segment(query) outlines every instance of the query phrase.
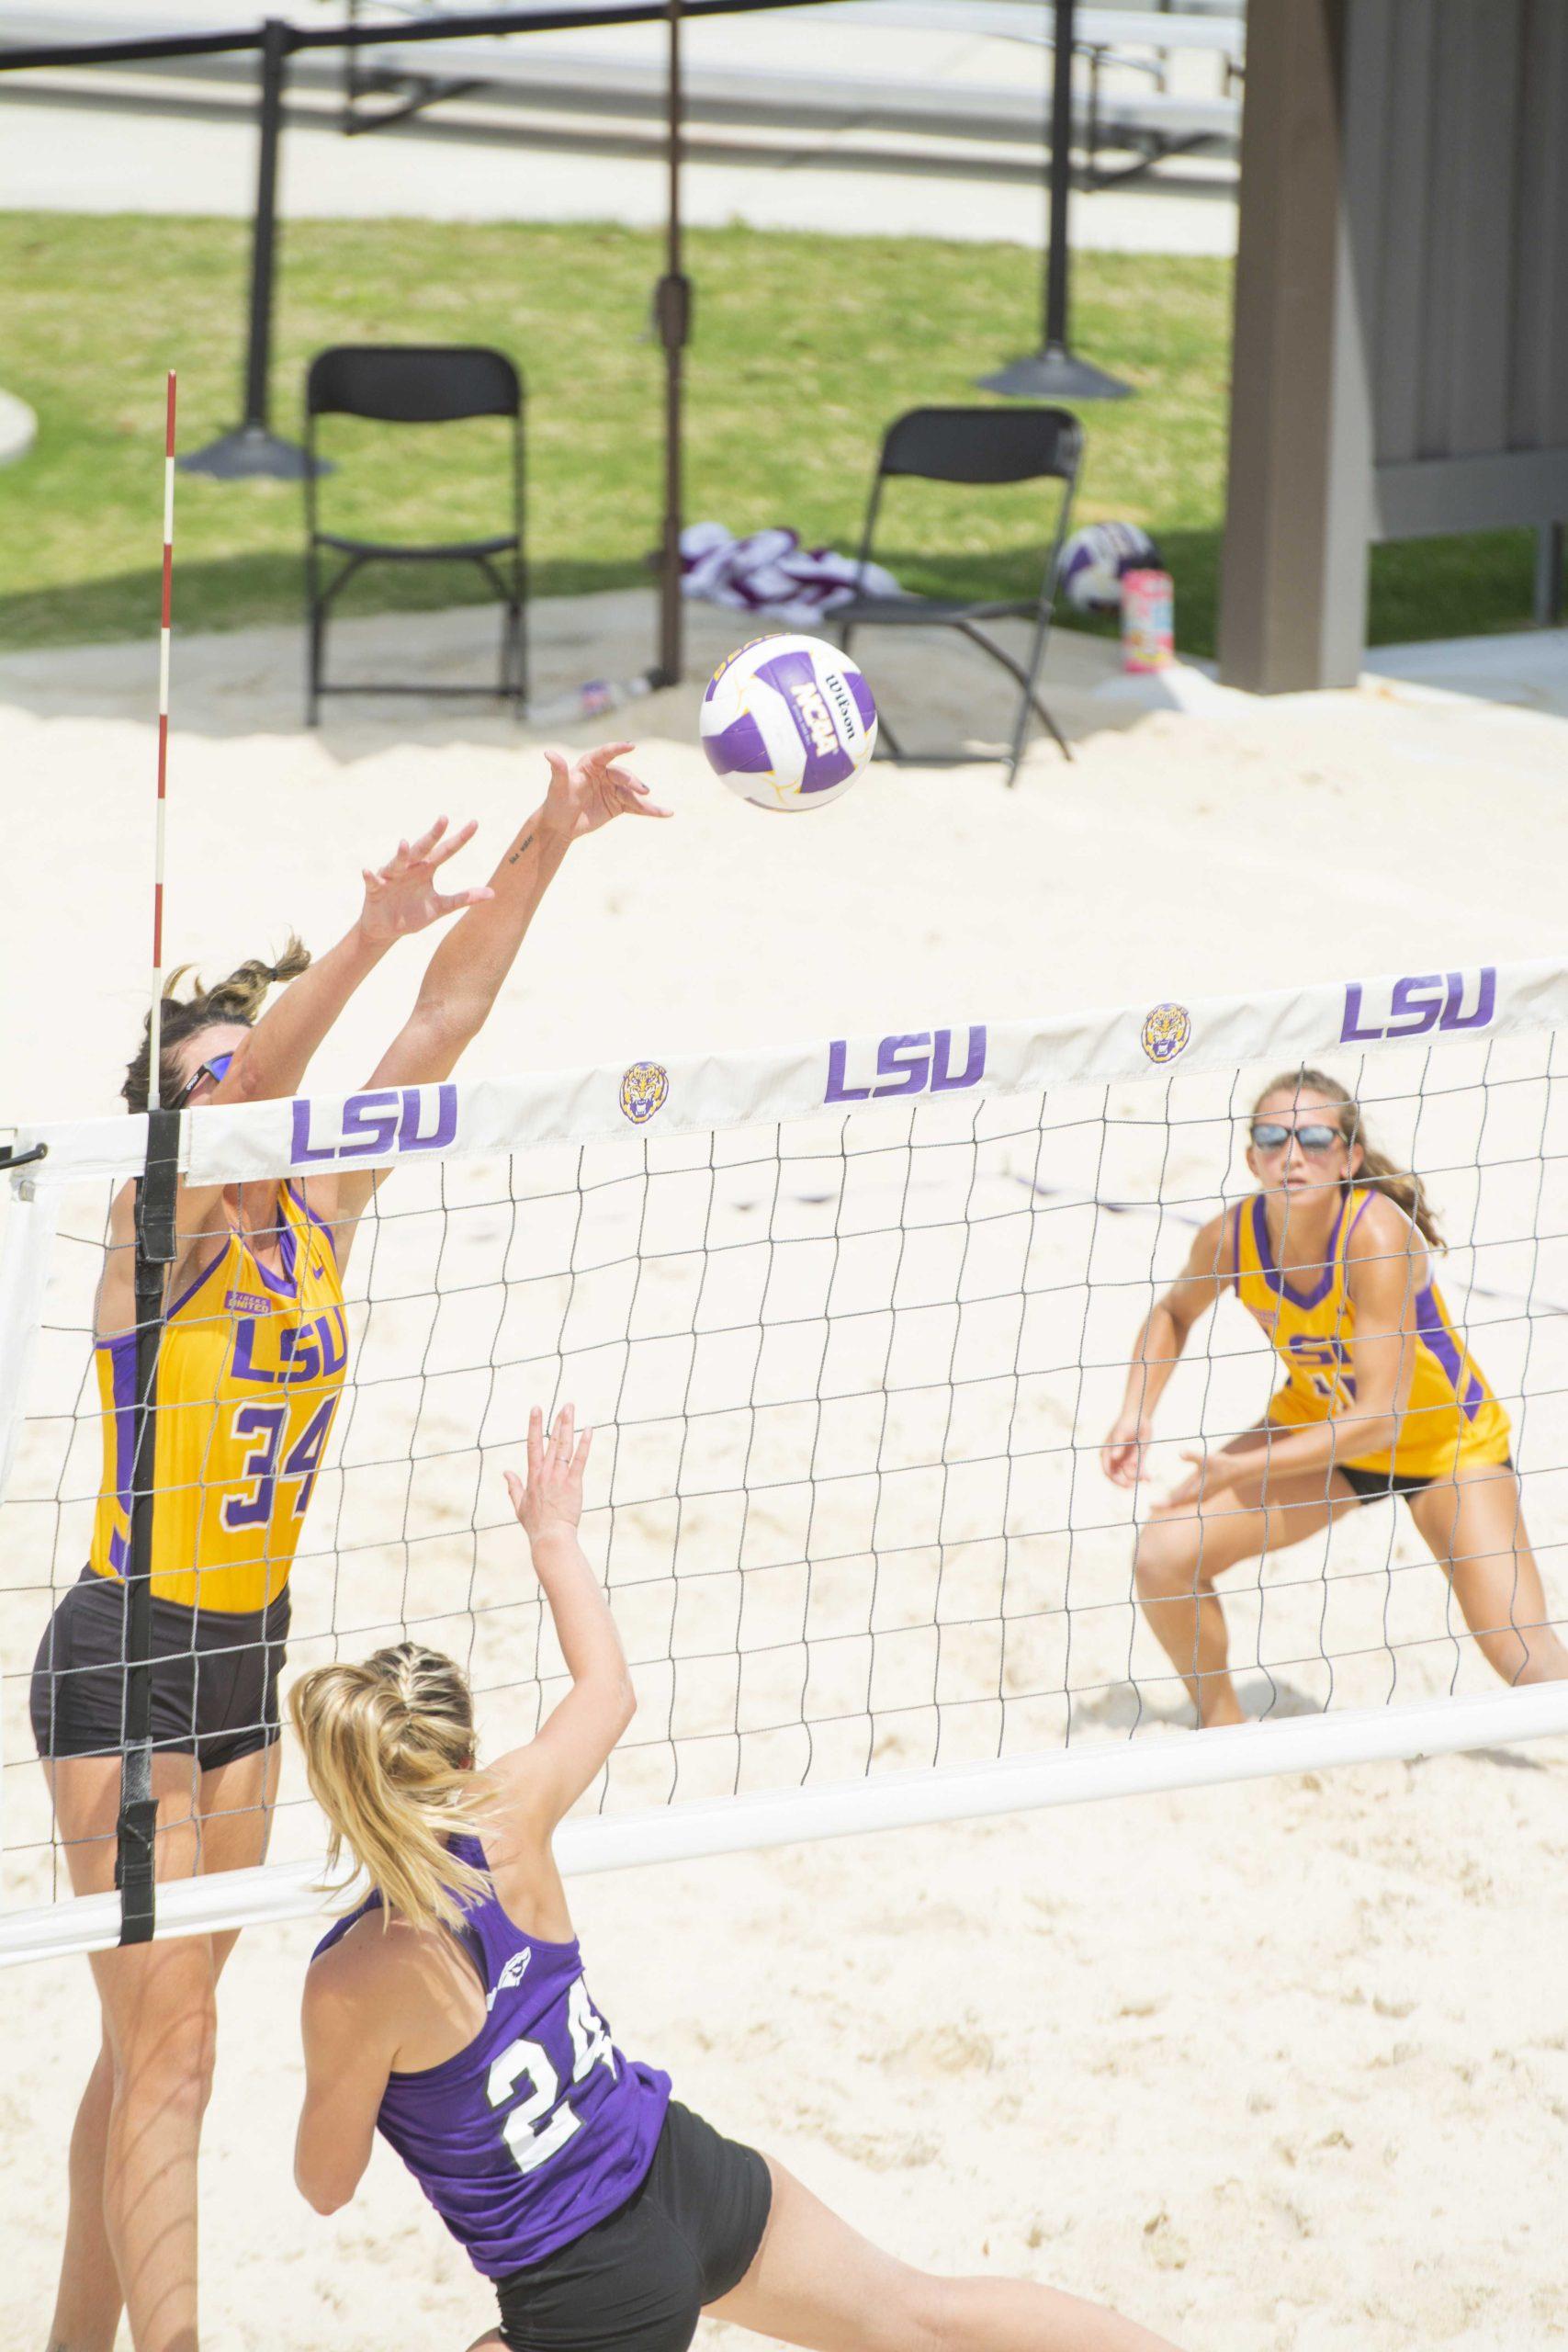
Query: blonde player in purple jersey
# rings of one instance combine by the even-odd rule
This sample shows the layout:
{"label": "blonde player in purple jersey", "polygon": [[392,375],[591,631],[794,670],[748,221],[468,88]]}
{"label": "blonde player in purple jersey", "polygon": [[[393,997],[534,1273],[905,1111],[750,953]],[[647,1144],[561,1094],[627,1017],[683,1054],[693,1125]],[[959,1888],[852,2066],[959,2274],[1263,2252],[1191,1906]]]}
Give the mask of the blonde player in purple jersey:
{"label": "blonde player in purple jersey", "polygon": [[1137,1484],[1157,1404],[1197,1322],[1232,1290],[1278,1353],[1286,1374],[1258,1427],[1188,1457],[1193,1472],[1150,1511],[1137,1535],[1134,1576],[1147,1623],[1183,1679],[1202,1726],[1245,1720],[1229,1670],[1225,1622],[1213,1578],[1239,1562],[1288,1547],[1377,1498],[1402,1497],[1489,1664],[1510,1683],[1568,1679],[1568,1653],[1554,1629],[1524,1522],[1507,1417],[1454,1323],[1433,1271],[1440,1239],[1418,1175],[1398,1170],[1368,1141],[1359,1103],[1327,1074],[1307,1068],[1272,1080],[1257,1101],[1251,1119],[1247,1160],[1259,1189],[1203,1226],[1183,1273],[1155,1305],[1136,1339],[1122,1410],[1101,1451],[1106,1476],[1127,1488]]}
{"label": "blonde player in purple jersey", "polygon": [[333,2212],[355,2194],[378,2129],[498,2296],[498,2324],[470,2352],[685,2352],[704,2312],[773,2338],[827,2352],[1162,2352],[1166,2341],[1120,2315],[1031,2281],[927,2276],[868,2244],[775,2161],[725,2137],[671,2098],[669,2075],[622,2055],[590,1996],[550,1841],[557,1825],[601,1771],[635,1711],[631,1680],[610,1609],[577,1538],[589,1438],[576,1439],[570,1406],[546,1438],[538,1410],[530,1417],[526,1483],[507,1479],[571,1682],[529,1746],[478,1767],[470,1690],[452,1660],[411,1644],[303,1674],[289,1697],[311,1788],[330,1823],[334,1861],[344,1848],[370,1880],[371,1894],[317,1946],[302,2000],[307,2085],[295,2152],[297,2184],[318,2211]]}
{"label": "blonde player in purple jersey", "polygon": [[[264,1860],[277,1776],[277,1679],[288,1627],[288,1579],[346,1373],[348,1344],[342,1281],[358,1222],[382,1173],[345,1170],[294,1182],[180,1188],[159,1367],[151,1583],[152,1775],[159,1879],[251,1866]],[[221,1106],[297,1094],[314,1054],[352,996],[397,939],[460,916],[432,958],[412,1011],[369,1079],[378,1089],[443,1080],[491,1012],[545,890],[572,842],[622,813],[666,815],[618,760],[633,747],[610,743],[572,760],[550,752],[548,792],[482,887],[442,894],[439,871],[475,829],[446,835],[444,818],[378,871],[366,870],[363,911],[348,934],[315,964],[295,948],[275,967],[255,963],[164,1010],[159,1094],[165,1106]],[[67,2233],[50,2346],[57,2352],[112,2352],[123,2307],[136,2352],[197,2352],[197,2151],[214,2059],[216,1982],[236,1939],[228,1932],[102,1953],[91,1960],[103,2014],[103,2041],[72,2133]],[[126,1702],[126,1605],[134,1387],[133,1187],[115,1199],[95,1325],[106,1460],[89,1562],[47,1626],[32,1678],[31,1716],[74,1890],[96,1893],[113,1885]],[[149,1101],[149,1045],[145,1040],[123,1088],[132,1112]],[[291,983],[257,1020],[270,984]]]}

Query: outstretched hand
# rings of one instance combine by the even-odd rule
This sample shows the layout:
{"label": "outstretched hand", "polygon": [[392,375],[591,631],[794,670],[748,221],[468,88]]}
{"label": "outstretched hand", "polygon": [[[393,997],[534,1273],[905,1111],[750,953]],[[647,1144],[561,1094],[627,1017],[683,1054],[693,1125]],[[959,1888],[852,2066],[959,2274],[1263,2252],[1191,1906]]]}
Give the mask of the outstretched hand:
{"label": "outstretched hand", "polygon": [[1182,1449],[1180,1460],[1193,1466],[1163,1500],[1164,1509],[1201,1510],[1232,1489],[1247,1466],[1245,1459],[1222,1448],[1200,1447]]}
{"label": "outstretched hand", "polygon": [[423,930],[436,921],[493,898],[493,891],[487,884],[444,894],[434,885],[438,868],[465,846],[478,829],[472,820],[446,837],[447,819],[441,815],[416,842],[400,841],[396,854],[380,870],[363,869],[366,895],[359,925],[363,934],[379,944]]}
{"label": "outstretched hand", "polygon": [[674,812],[649,798],[648,786],[619,763],[635,748],[630,742],[601,744],[573,758],[556,749],[544,752],[551,774],[542,817],[546,828],[565,842],[582,838],[621,814],[666,819]]}
{"label": "outstretched hand", "polygon": [[527,1439],[527,1483],[512,1471],[505,1472],[508,1493],[515,1513],[532,1544],[551,1533],[575,1534],[582,1510],[582,1479],[592,1443],[592,1430],[576,1435],[573,1406],[563,1406],[546,1439],[541,1408],[536,1407],[531,1411]]}

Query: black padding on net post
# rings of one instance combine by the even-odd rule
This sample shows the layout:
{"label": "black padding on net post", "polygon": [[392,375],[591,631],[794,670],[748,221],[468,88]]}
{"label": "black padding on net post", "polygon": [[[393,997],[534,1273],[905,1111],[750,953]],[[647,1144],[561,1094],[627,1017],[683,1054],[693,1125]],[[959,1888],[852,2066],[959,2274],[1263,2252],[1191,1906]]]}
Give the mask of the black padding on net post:
{"label": "black padding on net post", "polygon": [[121,1894],[121,1946],[149,1941],[154,1933],[156,1803],[152,1792],[151,1718],[152,1577],[154,1508],[156,1393],[167,1274],[176,1257],[175,1214],[181,1116],[172,1110],[149,1113],[146,1160],[136,1188],[135,1270],[136,1386],[129,1554],[125,1571],[125,1704],[120,1804],[117,1826],[116,1885]]}

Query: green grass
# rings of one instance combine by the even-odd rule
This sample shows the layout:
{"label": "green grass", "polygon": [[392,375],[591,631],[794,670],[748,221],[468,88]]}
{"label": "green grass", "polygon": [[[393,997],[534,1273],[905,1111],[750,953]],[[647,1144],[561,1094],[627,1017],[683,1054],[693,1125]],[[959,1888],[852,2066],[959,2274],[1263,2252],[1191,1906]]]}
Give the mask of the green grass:
{"label": "green grass", "polygon": [[[163,369],[179,367],[181,447],[192,450],[237,421],[247,238],[243,224],[197,219],[0,214],[4,379],[41,418],[35,451],[0,475],[0,646],[74,643],[151,634],[158,609]],[[530,527],[536,594],[576,594],[645,580],[660,510],[661,363],[645,328],[660,250],[653,235],[610,226],[482,227],[389,221],[291,223],[283,240],[273,381],[274,425],[293,435],[306,357],[334,340],[482,341],[513,353],[528,382]],[[690,380],[686,514],[745,529],[787,521],[807,542],[853,546],[879,431],[904,406],[974,397],[974,377],[1035,341],[1038,265],[1016,248],[731,229],[693,233],[688,262],[698,289]],[[1215,260],[1087,254],[1077,265],[1075,330],[1080,347],[1134,384],[1137,400],[1091,409],[1080,518],[1122,515],[1154,531],[1176,576],[1179,642],[1190,652],[1212,652],[1224,462],[1230,268]],[[301,513],[298,486],[180,478],[175,625],[186,631],[291,619],[299,612]],[[468,425],[408,437],[389,458],[386,435],[340,431],[332,446],[355,463],[324,487],[328,521],[415,537],[493,528],[501,480],[495,426]],[[1371,634],[1378,642],[1510,628],[1529,616],[1531,542],[1525,533],[1384,548],[1373,556]],[[905,484],[887,510],[886,560],[914,588],[1032,593],[1038,574],[1040,509],[1027,493],[953,494]],[[346,610],[452,603],[477,593],[467,572],[374,570],[351,590]]]}

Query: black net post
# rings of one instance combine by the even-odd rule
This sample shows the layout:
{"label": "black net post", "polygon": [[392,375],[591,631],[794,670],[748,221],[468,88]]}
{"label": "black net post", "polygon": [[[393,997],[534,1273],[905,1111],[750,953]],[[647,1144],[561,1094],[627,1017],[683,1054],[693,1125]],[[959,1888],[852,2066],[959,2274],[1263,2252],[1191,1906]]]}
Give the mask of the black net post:
{"label": "black net post", "polygon": [[175,1214],[180,1116],[171,1110],[151,1111],[144,1173],[137,1183],[135,1230],[135,1413],[129,1554],[125,1577],[124,1657],[127,1668],[120,1806],[117,1827],[116,1883],[121,1896],[121,1945],[149,1941],[153,1934],[156,1807],[152,1786],[151,1672],[152,1543],[155,1504],[156,1394],[167,1278],[175,1258]]}
{"label": "black net post", "polygon": [[[299,38],[289,24],[270,17],[262,26],[259,58],[257,191],[254,216],[242,417],[239,427],[179,461],[181,469],[225,480],[253,477],[298,481],[313,469],[301,447],[269,429],[269,383],[277,231],[277,187],[288,62]],[[319,461],[313,470],[326,469]]]}
{"label": "black net post", "polygon": [[682,472],[684,350],[691,334],[692,286],[683,270],[682,198],[683,148],[683,95],[681,40],[682,0],[668,0],[668,198],[665,270],[654,291],[654,325],[664,354],[664,495],[660,564],[660,639],[656,683],[661,686],[679,683],[683,673],[684,643],[681,550],[683,500]]}
{"label": "black net post", "polygon": [[1072,353],[1069,344],[1069,208],[1072,186],[1073,75],[1077,44],[1076,0],[1047,0],[1047,48],[1051,62],[1046,188],[1047,210],[1043,288],[1043,348],[979,380],[982,387],[1008,397],[1064,402],[1128,397],[1133,388]]}

